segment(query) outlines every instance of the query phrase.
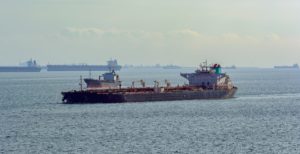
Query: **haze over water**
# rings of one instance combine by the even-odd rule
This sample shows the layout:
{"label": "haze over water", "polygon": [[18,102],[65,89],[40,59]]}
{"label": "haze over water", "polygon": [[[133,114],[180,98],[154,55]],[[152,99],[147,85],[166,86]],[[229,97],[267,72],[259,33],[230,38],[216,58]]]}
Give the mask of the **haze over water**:
{"label": "haze over water", "polygon": [[[300,143],[300,74],[300,70],[252,69],[237,69],[235,70],[225,70],[231,77],[235,85],[239,88],[235,98],[222,100],[201,100],[161,102],[114,104],[91,104],[73,105],[61,104],[61,91],[79,89],[79,75],[88,76],[88,72],[52,72],[30,73],[0,73],[0,124],[0,153],[7,153],[299,153]],[[179,76],[179,72],[190,72],[194,69],[177,69],[173,70],[159,69],[123,69],[119,73],[124,85],[130,85],[132,80],[144,79],[147,85],[153,85],[153,80],[160,80],[169,79],[173,85],[182,84],[186,81]],[[100,72],[92,72],[93,77],[97,76]]]}
{"label": "haze over water", "polygon": [[[261,68],[270,68],[276,65],[290,65],[300,62],[300,0],[253,0],[249,1],[235,0],[130,0],[122,1],[110,0],[1,0],[0,5],[0,65],[16,65],[31,58],[35,59],[42,66],[49,64],[104,64],[110,58],[117,59],[119,64],[124,65],[146,66],[158,64],[165,65],[194,66],[207,59],[209,63],[219,63],[223,66],[254,67],[256,69],[240,69],[226,70],[239,90],[235,98],[222,100],[205,100],[112,104],[89,104],[67,105],[61,103],[61,92],[79,88],[79,75],[88,76],[89,72],[55,72],[25,73],[0,73],[0,153],[150,153],[300,153],[300,71],[296,69],[257,69]],[[174,85],[181,85],[188,82],[179,76],[180,72],[191,72],[195,70],[186,68],[170,70],[147,68],[134,69],[130,68],[119,71],[123,86],[130,86],[131,82],[143,79],[151,87],[155,79],[163,82],[166,78]],[[92,76],[96,78],[103,72],[92,72]]]}
{"label": "haze over water", "polygon": [[110,0],[16,0],[2,1],[0,3],[0,37],[1,55],[6,55],[0,57],[0,65],[14,65],[31,58],[37,59],[40,64],[69,64],[78,63],[101,64],[110,58],[117,58],[120,64],[150,65],[157,64],[175,64],[185,66],[193,66],[206,59],[212,62],[220,63],[225,66],[233,65],[240,66],[271,67],[275,65],[290,65],[294,63],[300,63],[300,0],[253,0],[249,1],[229,0],[174,0],[170,1],[152,0],[130,0],[126,1]]}

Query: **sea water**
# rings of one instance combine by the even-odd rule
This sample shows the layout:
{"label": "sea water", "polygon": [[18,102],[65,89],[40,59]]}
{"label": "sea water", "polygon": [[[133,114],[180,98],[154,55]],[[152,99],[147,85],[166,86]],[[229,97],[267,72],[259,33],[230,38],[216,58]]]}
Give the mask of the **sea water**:
{"label": "sea water", "polygon": [[[235,85],[239,88],[235,98],[220,100],[199,100],[112,104],[61,104],[61,92],[74,89],[79,89],[79,76],[89,77],[89,72],[51,72],[29,73],[0,73],[0,153],[129,153],[300,153],[300,70],[260,69],[234,69],[225,71],[230,75]],[[192,72],[194,69],[123,69],[119,72],[123,86],[130,86],[132,81],[144,80],[148,86],[153,86],[155,80],[160,81],[160,85],[164,85],[164,80],[168,79],[174,87],[188,82],[179,76],[179,72]],[[92,77],[97,78],[102,72],[92,72]],[[138,86],[138,81],[134,84]]]}

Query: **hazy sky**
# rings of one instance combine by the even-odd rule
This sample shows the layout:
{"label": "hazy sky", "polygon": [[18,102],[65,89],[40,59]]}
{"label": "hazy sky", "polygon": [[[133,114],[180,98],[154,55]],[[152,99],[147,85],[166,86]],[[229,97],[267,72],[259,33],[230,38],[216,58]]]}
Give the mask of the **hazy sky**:
{"label": "hazy sky", "polygon": [[0,65],[13,65],[31,58],[36,58],[40,64],[55,63],[65,64],[76,63],[102,64],[110,58],[116,58],[122,64],[175,64],[193,66],[206,59],[226,65],[236,64],[238,66],[259,66],[268,67],[277,64],[285,64],[300,63],[300,0],[295,0],[160,0],[0,0]]}

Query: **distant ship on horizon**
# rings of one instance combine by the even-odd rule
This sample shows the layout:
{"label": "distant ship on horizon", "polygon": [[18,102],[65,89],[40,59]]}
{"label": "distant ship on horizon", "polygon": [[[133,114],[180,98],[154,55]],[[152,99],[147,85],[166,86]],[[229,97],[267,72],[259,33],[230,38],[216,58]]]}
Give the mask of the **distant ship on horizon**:
{"label": "distant ship on horizon", "polygon": [[282,66],[274,66],[275,69],[299,69],[299,65],[298,64],[294,64],[291,66],[284,65]]}
{"label": "distant ship on horizon", "polygon": [[236,69],[236,66],[234,65],[230,66],[221,67],[224,69]]}
{"label": "distant ship on horizon", "polygon": [[164,69],[180,69],[181,67],[177,65],[169,64],[171,65],[167,65],[161,67]]}
{"label": "distant ship on horizon", "polygon": [[0,72],[40,72],[42,68],[37,64],[36,60],[33,60],[31,59],[25,62],[26,63],[21,63],[20,66],[0,66]]}
{"label": "distant ship on horizon", "polygon": [[45,67],[47,67],[47,71],[104,71],[115,70],[117,71],[121,69],[121,67],[122,66],[118,65],[117,60],[114,59],[113,61],[112,59],[107,61],[107,65],[92,65],[84,64],[62,65],[50,65],[50,64]]}

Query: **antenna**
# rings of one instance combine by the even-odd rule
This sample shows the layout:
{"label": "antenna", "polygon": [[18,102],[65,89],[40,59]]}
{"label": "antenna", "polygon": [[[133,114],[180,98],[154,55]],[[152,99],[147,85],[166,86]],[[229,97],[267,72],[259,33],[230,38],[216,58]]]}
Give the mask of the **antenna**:
{"label": "antenna", "polygon": [[154,81],[155,85],[153,86],[158,87],[159,87],[159,81],[156,80]]}
{"label": "antenna", "polygon": [[80,76],[80,81],[79,86],[80,84],[80,89],[82,92],[83,89],[82,84],[83,86],[82,81],[82,76]]}
{"label": "antenna", "polygon": [[207,58],[204,63],[206,71],[208,71],[207,60]]}

